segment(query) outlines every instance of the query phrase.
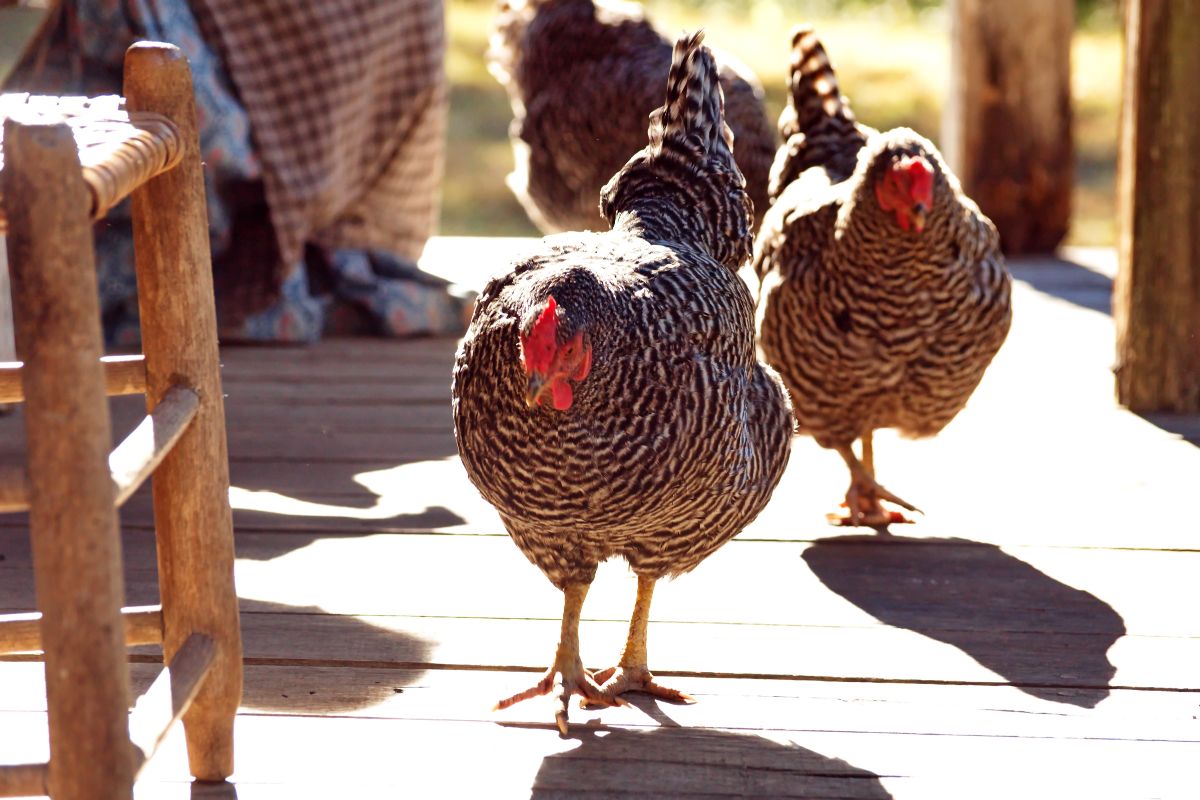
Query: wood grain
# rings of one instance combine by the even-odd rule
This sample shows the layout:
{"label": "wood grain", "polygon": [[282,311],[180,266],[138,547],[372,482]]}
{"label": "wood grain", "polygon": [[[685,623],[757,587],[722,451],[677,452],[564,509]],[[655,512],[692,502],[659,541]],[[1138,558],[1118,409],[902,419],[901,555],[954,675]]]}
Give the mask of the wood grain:
{"label": "wood grain", "polygon": [[58,800],[131,797],[133,783],[125,715],[129,693],[120,610],[123,601],[122,562],[111,483],[106,462],[111,436],[105,397],[98,293],[88,215],[89,194],[82,178],[74,139],[67,125],[23,125],[11,119],[4,122],[4,201],[7,218],[18,348],[24,359],[25,421],[33,562],[47,668],[50,730],[49,792]]}
{"label": "wood grain", "polygon": [[233,571],[232,521],[228,501],[228,461],[217,340],[206,208],[190,69],[178,47],[143,42],[130,47],[125,60],[125,89],[130,110],[158,112],[172,120],[180,131],[184,149],[180,165],[143,185],[131,196],[140,317],[146,366],[146,404],[152,414],[173,387],[181,383],[197,393],[201,402],[192,423],[154,473],[153,490],[164,623],[164,656],[169,663],[192,633],[204,633],[216,641],[217,653],[213,669],[184,718],[192,775],[201,780],[221,781],[233,772],[232,724],[241,692],[241,649]]}
{"label": "wood grain", "polygon": [[[105,356],[100,359],[103,365],[106,395],[112,396],[138,394],[144,391],[145,381],[144,362],[141,356]],[[0,366],[0,403],[15,403],[24,401],[24,391],[22,385],[22,361],[1,361]],[[0,329],[5,323],[0,316]]]}
{"label": "wood grain", "polygon": [[215,655],[214,641],[203,634],[192,634],[177,651],[169,665],[161,669],[152,683],[138,699],[130,713],[129,724],[135,773],[140,772],[155,754],[174,724],[181,719],[194,700],[212,665]]}
{"label": "wood grain", "polygon": [[[11,614],[0,616],[0,654],[42,651],[41,626],[41,613],[34,612],[26,614]],[[161,643],[162,637],[161,609],[157,607],[134,607],[121,610],[126,645],[135,646]]]}
{"label": "wood grain", "polygon": [[48,794],[48,767],[46,763],[34,764],[6,764],[0,765],[0,797],[16,797],[39,796]]}
{"label": "wood grain", "polygon": [[176,386],[168,389],[161,401],[110,454],[109,465],[115,487],[115,502],[120,506],[135,492],[169,453],[196,415],[199,405],[199,396],[189,388]]}
{"label": "wood grain", "polygon": [[1193,43],[1200,37],[1200,4],[1194,0],[1131,0],[1125,4],[1125,69],[1118,182],[1119,268],[1114,288],[1114,317],[1117,335],[1116,391],[1120,403],[1138,412],[1200,412],[1200,225],[1200,156],[1191,138],[1182,134],[1200,115],[1200,55]]}

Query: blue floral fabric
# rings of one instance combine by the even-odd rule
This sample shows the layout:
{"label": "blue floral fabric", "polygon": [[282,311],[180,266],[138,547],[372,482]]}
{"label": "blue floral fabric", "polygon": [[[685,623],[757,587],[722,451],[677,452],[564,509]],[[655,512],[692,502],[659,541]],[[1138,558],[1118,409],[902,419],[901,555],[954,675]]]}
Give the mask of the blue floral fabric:
{"label": "blue floral fabric", "polygon": [[[262,168],[255,151],[250,121],[215,51],[206,41],[187,0],[79,0],[64,4],[65,16],[34,71],[28,66],[17,72],[6,89],[60,94],[119,94],[122,64],[126,47],[138,40],[167,41],[181,48],[191,64],[196,98],[201,152],[204,160],[212,251],[217,259],[237,246],[233,233],[237,191],[262,179]],[[277,299],[271,306],[241,315],[233,325],[220,319],[222,340],[311,342],[326,334],[367,333],[395,336],[429,333],[459,333],[464,327],[470,298],[457,295],[407,261],[387,252],[345,249],[323,254],[313,264],[313,247],[307,256],[286,268]],[[126,202],[96,227],[97,263],[106,336],[113,344],[136,344],[138,329],[131,226]],[[319,291],[311,279],[314,268],[323,273]],[[273,269],[274,264],[261,264],[262,270]]]}

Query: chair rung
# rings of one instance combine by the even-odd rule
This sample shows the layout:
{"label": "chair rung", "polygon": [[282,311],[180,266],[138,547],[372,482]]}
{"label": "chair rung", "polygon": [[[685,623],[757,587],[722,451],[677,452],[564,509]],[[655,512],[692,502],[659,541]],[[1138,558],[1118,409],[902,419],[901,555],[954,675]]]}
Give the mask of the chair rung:
{"label": "chair rung", "polygon": [[[131,497],[164,458],[186,430],[198,410],[200,398],[192,389],[177,386],[171,388],[158,405],[109,455],[109,467],[114,486],[114,503],[119,507]],[[0,467],[0,513],[20,512],[29,509],[28,479],[22,470]]]}
{"label": "chair rung", "polygon": [[[107,356],[100,359],[104,366],[106,391],[109,396],[124,395],[144,393],[146,383],[144,358],[141,354],[130,356]],[[15,403],[24,401],[24,392],[22,382],[23,362],[0,362],[0,403]]]}
{"label": "chair rung", "polygon": [[162,670],[147,691],[136,702],[129,716],[130,739],[133,745],[134,770],[136,775],[154,755],[174,723],[184,715],[196,696],[214,661],[216,646],[211,637],[194,632],[185,641],[167,667]]}
{"label": "chair rung", "polygon": [[[32,613],[0,615],[0,654],[32,652],[40,652],[42,648],[40,624],[41,613]],[[161,606],[141,606],[122,609],[126,646],[162,644],[162,617]]]}
{"label": "chair rung", "polygon": [[115,503],[119,507],[135,492],[163,459],[186,430],[199,409],[199,397],[196,392],[186,387],[174,386],[166,392],[162,400],[146,418],[114,449],[109,458],[109,466],[115,486]]}
{"label": "chair rung", "polygon": [[40,796],[48,795],[48,766],[45,762],[37,764],[24,764],[0,765],[0,798]]}
{"label": "chair rung", "polygon": [[5,466],[0,468],[0,513],[22,511],[28,509],[28,490],[26,474],[23,468]]}

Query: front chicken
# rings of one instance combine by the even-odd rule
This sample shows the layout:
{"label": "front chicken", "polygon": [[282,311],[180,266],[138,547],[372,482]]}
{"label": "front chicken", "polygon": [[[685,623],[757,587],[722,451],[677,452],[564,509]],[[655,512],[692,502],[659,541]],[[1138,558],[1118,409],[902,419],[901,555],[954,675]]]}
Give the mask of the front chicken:
{"label": "front chicken", "polygon": [[[733,160],[712,57],[698,34],[677,41],[667,81],[666,104],[651,116],[648,143],[605,186],[601,205],[612,231],[555,235],[483,291],[455,362],[453,389],[456,440],[470,479],[497,510],[517,546],[565,595],[561,635],[553,665],[537,685],[500,702],[499,708],[553,691],[557,697],[556,722],[565,735],[568,698],[574,693],[595,704],[619,704],[622,691],[638,690],[677,700],[687,696],[656,684],[647,666],[646,633],[651,595],[657,579],[688,572],[753,519],[767,502],[787,462],[792,424],[786,393],[776,375],[754,358],[752,298],[735,271],[749,253],[751,238],[744,181]],[[638,593],[625,649],[617,665],[593,676],[581,664],[577,639],[581,606],[600,561],[624,556],[638,577]]]}
{"label": "front chicken", "polygon": [[[965,405],[1006,336],[1010,323],[1010,283],[993,225],[965,195],[932,143],[908,129],[896,129],[881,133],[856,123],[821,43],[811,28],[803,27],[793,37],[790,102],[779,123],[785,141],[772,168],[771,191],[776,198],[760,229],[752,265],[760,282],[757,315],[759,341],[766,359],[780,372],[791,393],[799,429],[842,456],[852,473],[844,517],[832,516],[832,521],[881,528],[906,517],[883,507],[881,499],[916,510],[875,481],[872,442],[873,430],[891,427],[910,437],[932,436],[941,430]],[[856,439],[862,442],[861,459],[851,449]]]}
{"label": "front chicken", "polygon": [[[516,166],[506,181],[532,221],[545,233],[576,230],[604,230],[608,227],[597,207],[598,194],[606,182],[644,142],[642,133],[647,116],[659,105],[672,54],[671,44],[646,19],[640,5],[620,0],[501,0],[488,53],[490,71],[508,91],[514,118],[509,132]],[[719,75],[725,97],[725,117],[735,137],[735,155],[759,220],[767,207],[767,177],[778,140],[763,106],[763,91],[752,71],[730,58],[718,55]]]}

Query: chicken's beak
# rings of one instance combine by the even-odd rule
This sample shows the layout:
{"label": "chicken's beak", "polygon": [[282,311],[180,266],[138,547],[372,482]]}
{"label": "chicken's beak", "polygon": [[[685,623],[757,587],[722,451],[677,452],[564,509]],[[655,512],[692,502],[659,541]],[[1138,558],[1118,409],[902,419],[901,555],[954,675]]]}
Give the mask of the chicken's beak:
{"label": "chicken's beak", "polygon": [[546,384],[546,377],[536,374],[529,375],[526,397],[527,405],[531,408],[536,406]]}
{"label": "chicken's beak", "polygon": [[914,230],[919,233],[922,232],[926,224],[928,209],[924,204],[919,203],[914,205],[910,213],[910,219]]}

